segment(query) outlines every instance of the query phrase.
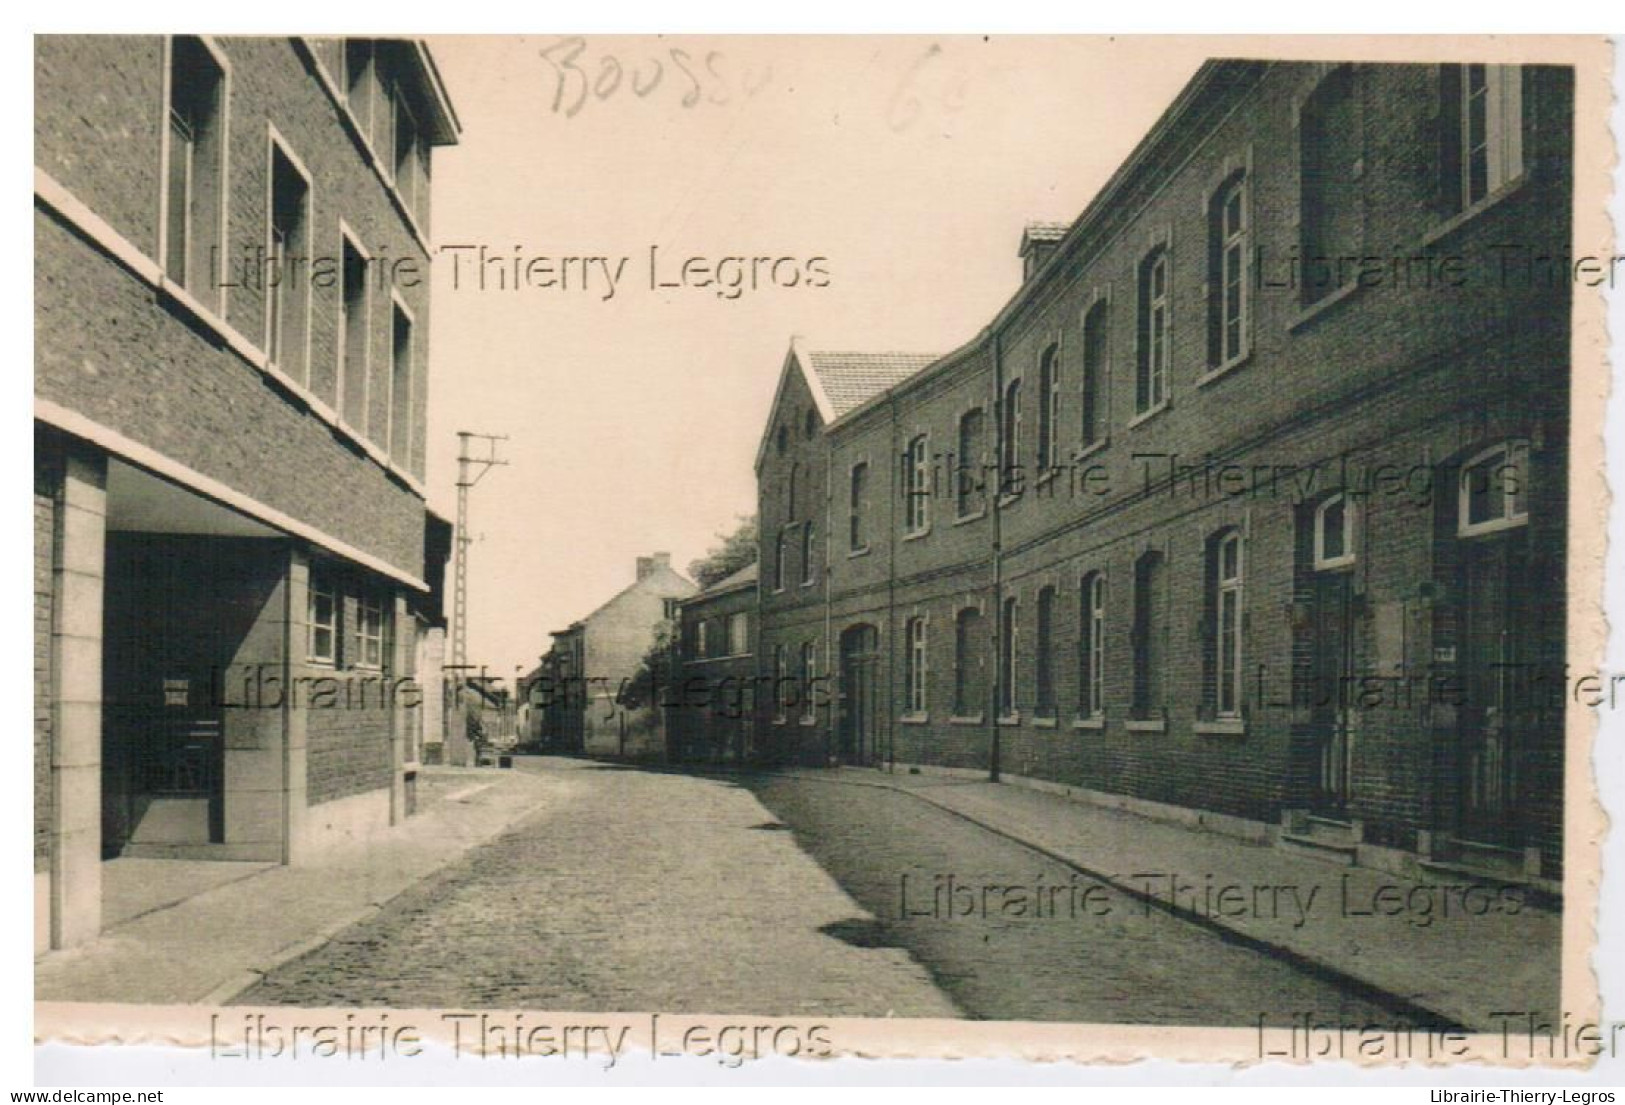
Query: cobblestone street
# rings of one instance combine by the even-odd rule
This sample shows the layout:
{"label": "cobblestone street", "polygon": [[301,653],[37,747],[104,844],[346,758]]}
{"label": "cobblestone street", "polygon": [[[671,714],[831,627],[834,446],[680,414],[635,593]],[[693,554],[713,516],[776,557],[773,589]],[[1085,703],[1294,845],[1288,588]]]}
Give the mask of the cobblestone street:
{"label": "cobblestone street", "polygon": [[284,966],[236,999],[238,1004],[363,1005],[693,1012],[934,1017],[959,1015],[925,972],[900,949],[855,947],[819,929],[866,925],[868,916],[782,832],[749,792],[727,782],[568,760],[520,761],[521,770],[536,771],[545,785],[535,814],[387,905],[376,917],[349,928],[324,947]]}
{"label": "cobblestone street", "polygon": [[603,1011],[739,1012],[766,1015],[973,1016],[978,1018],[1226,1025],[1287,1024],[1293,1016],[1395,1025],[1400,1018],[1333,985],[1119,895],[1022,846],[895,791],[808,778],[744,777],[737,782],[563,760],[521,762],[547,784],[541,810],[302,959],[286,964],[236,1000],[243,1004],[525,1007]]}

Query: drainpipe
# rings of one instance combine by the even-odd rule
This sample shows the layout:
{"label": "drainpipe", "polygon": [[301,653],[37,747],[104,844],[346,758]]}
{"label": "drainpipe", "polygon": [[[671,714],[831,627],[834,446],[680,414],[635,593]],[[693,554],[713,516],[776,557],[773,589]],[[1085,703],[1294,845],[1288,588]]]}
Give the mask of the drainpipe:
{"label": "drainpipe", "polygon": [[999,714],[1003,696],[1003,642],[1005,638],[1002,569],[1002,487],[1005,476],[1003,464],[1005,453],[1005,388],[1001,333],[994,330],[991,341],[994,366],[994,400],[991,406],[995,423],[995,486],[990,489],[992,508],[992,545],[991,549],[993,625],[992,658],[993,677],[989,682],[991,696],[988,713],[990,726],[989,753],[989,780],[996,783],[1001,781],[1001,735]]}
{"label": "drainpipe", "polygon": [[883,700],[886,704],[887,771],[893,773],[895,769],[896,686],[895,673],[897,645],[896,622],[896,576],[897,526],[896,508],[900,498],[901,455],[897,449],[899,424],[895,388],[887,391],[890,415],[889,474],[889,490],[891,509],[888,514],[886,531],[888,556],[887,589],[887,635],[889,644],[886,659],[886,693]]}
{"label": "drainpipe", "polygon": [[[821,674],[825,682],[826,696],[832,684],[831,679],[835,660],[835,644],[832,634],[832,596],[834,541],[833,536],[833,472],[833,449],[826,430],[824,443],[826,464],[825,495],[824,558],[821,582],[824,593],[823,642],[825,646],[823,657],[825,671]],[[835,710],[833,700],[827,700],[824,720],[825,742],[825,764],[829,762],[833,755],[835,736]]]}

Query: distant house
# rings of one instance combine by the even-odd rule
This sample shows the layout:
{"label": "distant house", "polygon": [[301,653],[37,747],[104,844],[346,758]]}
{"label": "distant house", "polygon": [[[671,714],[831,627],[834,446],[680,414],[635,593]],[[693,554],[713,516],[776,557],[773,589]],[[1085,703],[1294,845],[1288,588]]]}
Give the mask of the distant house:
{"label": "distant house", "polygon": [[693,762],[741,762],[752,754],[757,699],[754,651],[758,566],[755,562],[717,581],[681,603],[678,624],[679,663],[665,700],[674,760]]}
{"label": "distant house", "polygon": [[675,620],[678,601],[696,593],[697,585],[670,567],[670,553],[660,552],[637,558],[635,581],[585,617],[554,633],[554,642],[537,676],[527,687],[532,731],[520,736],[548,750],[625,758],[663,756],[666,744],[663,716],[654,701],[623,702],[623,692],[632,684],[645,657],[663,625]]}

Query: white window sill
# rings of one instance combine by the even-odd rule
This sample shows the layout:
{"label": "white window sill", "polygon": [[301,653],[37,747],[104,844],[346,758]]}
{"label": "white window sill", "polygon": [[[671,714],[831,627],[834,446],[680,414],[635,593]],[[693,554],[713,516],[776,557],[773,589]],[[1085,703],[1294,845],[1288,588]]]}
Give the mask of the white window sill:
{"label": "white window sill", "polygon": [[1229,736],[1246,736],[1246,721],[1241,718],[1220,718],[1212,720],[1199,720],[1194,723],[1193,732],[1200,735]]}
{"label": "white window sill", "polygon": [[1097,440],[1076,450],[1073,455],[1074,463],[1079,462],[1099,452],[1109,444],[1109,436],[1103,436]]}
{"label": "white window sill", "polygon": [[958,515],[955,519],[952,524],[957,526],[980,520],[986,516],[986,508],[984,507],[973,512]]}
{"label": "white window sill", "polygon": [[1364,287],[1356,280],[1345,284],[1325,295],[1317,301],[1302,308],[1297,315],[1289,324],[1289,332],[1295,333],[1316,321],[1325,313],[1350,298]]}
{"label": "white window sill", "polygon": [[1011,714],[1001,715],[997,720],[998,726],[1019,726],[1021,723],[1021,713],[1018,711]]}
{"label": "white window sill", "polygon": [[1423,248],[1430,247],[1519,191],[1528,182],[1529,174],[1524,171],[1502,185],[1471,206],[1437,224],[1423,235],[1420,244]]}
{"label": "white window sill", "polygon": [[1097,731],[1105,729],[1105,718],[1103,714],[1096,714],[1077,718],[1072,722],[1072,728],[1076,730],[1092,730]]}
{"label": "white window sill", "polygon": [[929,724],[930,719],[928,713],[909,713],[899,716],[899,723],[906,725],[912,725],[916,726]]}
{"label": "white window sill", "polygon": [[1012,506],[1020,502],[1023,496],[1023,492],[1014,492],[1001,494],[998,499],[997,503],[999,510],[1007,510]]}
{"label": "white window sill", "polygon": [[1457,525],[1457,536],[1464,538],[1483,536],[1525,526],[1529,520],[1526,514],[1517,516],[1499,518],[1484,522],[1467,525]]}
{"label": "white window sill", "polygon": [[929,525],[922,529],[908,531],[903,534],[901,540],[905,542],[917,541],[929,536],[931,530]]}
{"label": "white window sill", "polygon": [[978,726],[984,724],[984,715],[979,713],[974,715],[957,715],[949,717],[948,724],[952,726]]}
{"label": "white window sill", "polygon": [[860,547],[849,549],[847,555],[848,559],[852,559],[869,555],[871,550],[867,544]]}
{"label": "white window sill", "polygon": [[1226,376],[1250,361],[1253,352],[1249,344],[1241,353],[1210,369],[1196,381],[1197,387],[1204,387]]}
{"label": "white window sill", "polygon": [[816,715],[808,716],[803,715],[799,720],[799,724],[804,727],[814,727],[817,723],[817,719]]}
{"label": "white window sill", "polygon": [[1165,397],[1161,402],[1137,414],[1127,423],[1127,427],[1132,429],[1148,421],[1169,409],[1171,400]]}
{"label": "white window sill", "polygon": [[1058,721],[1056,716],[1052,715],[1035,715],[1032,720],[1032,724],[1035,728],[1044,729],[1054,729],[1058,727]]}
{"label": "white window sill", "polygon": [[1161,733],[1166,731],[1166,722],[1163,718],[1143,719],[1130,718],[1125,721],[1125,729],[1129,732],[1150,732]]}

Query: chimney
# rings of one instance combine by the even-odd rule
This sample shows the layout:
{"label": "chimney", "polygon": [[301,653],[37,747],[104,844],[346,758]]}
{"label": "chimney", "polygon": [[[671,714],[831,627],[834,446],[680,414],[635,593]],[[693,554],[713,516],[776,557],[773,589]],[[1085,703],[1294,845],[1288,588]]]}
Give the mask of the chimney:
{"label": "chimney", "polygon": [[1069,224],[1056,222],[1029,222],[1024,229],[1018,251],[1023,263],[1023,281],[1029,280],[1044,264],[1054,252],[1069,228]]}
{"label": "chimney", "polygon": [[658,570],[670,567],[670,553],[662,551],[654,553],[647,557],[638,557],[636,561],[636,580],[642,581]]}

